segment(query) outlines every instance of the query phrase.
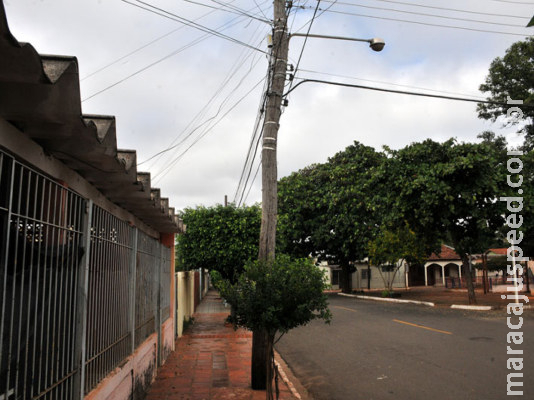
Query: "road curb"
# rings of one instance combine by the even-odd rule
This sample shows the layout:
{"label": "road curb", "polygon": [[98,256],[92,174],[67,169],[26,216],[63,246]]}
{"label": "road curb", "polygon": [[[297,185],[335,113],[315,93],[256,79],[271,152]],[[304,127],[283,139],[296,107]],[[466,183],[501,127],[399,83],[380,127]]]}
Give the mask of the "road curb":
{"label": "road curb", "polygon": [[279,353],[275,350],[274,352],[275,356],[275,363],[278,369],[279,375],[290,390],[294,398],[301,400],[310,400],[310,396],[300,382],[292,372]]}
{"label": "road curb", "polygon": [[459,305],[455,304],[450,306],[451,309],[473,310],[476,311],[487,311],[495,309],[493,306],[485,306],[465,305]]}
{"label": "road curb", "polygon": [[381,301],[385,302],[404,303],[423,305],[431,307],[433,307],[436,305],[432,302],[421,301],[411,300],[406,300],[390,298],[385,298],[369,296],[355,295],[343,293],[339,293],[337,294],[341,296],[357,298],[367,300]]}

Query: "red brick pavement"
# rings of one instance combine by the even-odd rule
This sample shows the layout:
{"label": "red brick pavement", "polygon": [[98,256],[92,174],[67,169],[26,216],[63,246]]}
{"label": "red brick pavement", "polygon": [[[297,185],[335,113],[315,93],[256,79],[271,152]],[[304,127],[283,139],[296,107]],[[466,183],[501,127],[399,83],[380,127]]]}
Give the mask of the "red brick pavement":
{"label": "red brick pavement", "polygon": [[[252,337],[251,333],[241,329],[236,331],[230,326],[225,326],[226,312],[215,314],[195,314],[193,323],[187,330],[183,336],[176,341],[176,349],[168,358],[163,366],[158,369],[157,376],[147,395],[146,400],[209,400],[213,399],[222,400],[232,399],[247,400],[262,400],[266,398],[266,391],[253,391],[250,387],[250,376]],[[295,399],[285,383],[280,379],[280,399],[284,400]]]}

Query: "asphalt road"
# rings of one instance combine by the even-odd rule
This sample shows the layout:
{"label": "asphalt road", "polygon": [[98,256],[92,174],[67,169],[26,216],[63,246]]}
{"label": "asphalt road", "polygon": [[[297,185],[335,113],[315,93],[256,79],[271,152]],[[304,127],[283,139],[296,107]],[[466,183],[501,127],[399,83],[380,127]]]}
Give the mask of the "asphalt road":
{"label": "asphalt road", "polygon": [[479,312],[390,303],[382,303],[331,295],[330,308],[334,316],[330,325],[317,321],[287,333],[275,347],[314,400],[376,400],[391,399],[410,400],[425,399],[442,400],[479,399],[487,400],[511,398],[524,399],[534,399],[534,310],[525,310],[523,327],[524,343],[513,347],[524,351],[523,384],[523,396],[507,396],[507,348],[506,335],[510,330],[507,326],[506,311]]}

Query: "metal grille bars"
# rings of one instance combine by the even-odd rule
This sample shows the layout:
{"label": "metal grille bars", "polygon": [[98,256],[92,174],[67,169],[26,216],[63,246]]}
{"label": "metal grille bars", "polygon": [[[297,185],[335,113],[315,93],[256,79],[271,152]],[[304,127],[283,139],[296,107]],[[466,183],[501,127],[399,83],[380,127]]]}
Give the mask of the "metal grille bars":
{"label": "metal grille bars", "polygon": [[170,315],[171,254],[169,249],[153,238],[60,184],[0,151],[0,400],[27,399],[79,399],[89,392],[152,334],[161,339],[161,325]]}

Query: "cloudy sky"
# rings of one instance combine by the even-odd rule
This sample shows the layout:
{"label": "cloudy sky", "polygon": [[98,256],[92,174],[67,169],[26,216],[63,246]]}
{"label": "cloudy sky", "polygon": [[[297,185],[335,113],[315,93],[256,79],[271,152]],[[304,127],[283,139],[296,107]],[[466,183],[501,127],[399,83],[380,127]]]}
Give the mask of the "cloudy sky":
{"label": "cloudy sky", "polygon": [[[19,41],[31,43],[39,53],[77,56],[79,64],[84,114],[116,115],[118,148],[137,150],[140,171],[152,172],[152,187],[160,187],[176,209],[222,203],[225,195],[250,204],[261,200],[261,183],[259,177],[253,181],[259,159],[254,162],[245,191],[237,189],[250,145],[263,92],[267,68],[267,35],[271,32],[272,0],[4,0],[10,30]],[[381,53],[371,51],[365,43],[318,39],[291,38],[289,63],[296,65],[300,61],[296,77],[395,89],[481,99],[478,87],[484,80],[492,59],[502,55],[509,46],[534,31],[523,28],[534,13],[534,0],[398,0],[321,0],[309,33],[360,38],[382,37],[387,43]],[[305,83],[292,92],[281,119],[278,160],[280,178],[312,163],[324,161],[356,140],[379,149],[384,145],[396,148],[428,138],[443,140],[454,137],[461,141],[475,141],[478,133],[489,129],[505,134],[499,125],[477,119],[475,104],[317,84]],[[289,22],[291,32],[306,33],[317,6],[317,0],[294,0]]]}

